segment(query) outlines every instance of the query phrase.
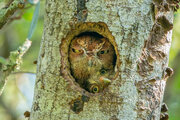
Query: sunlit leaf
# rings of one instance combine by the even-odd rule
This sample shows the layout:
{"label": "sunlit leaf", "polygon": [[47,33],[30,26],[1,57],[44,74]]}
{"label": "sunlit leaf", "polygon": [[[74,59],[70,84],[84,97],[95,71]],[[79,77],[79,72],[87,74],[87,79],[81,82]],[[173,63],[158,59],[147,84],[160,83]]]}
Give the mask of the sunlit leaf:
{"label": "sunlit leaf", "polygon": [[33,9],[31,8],[32,9],[27,9],[25,13],[24,13],[22,17],[26,20],[29,21],[31,21],[33,16]]}

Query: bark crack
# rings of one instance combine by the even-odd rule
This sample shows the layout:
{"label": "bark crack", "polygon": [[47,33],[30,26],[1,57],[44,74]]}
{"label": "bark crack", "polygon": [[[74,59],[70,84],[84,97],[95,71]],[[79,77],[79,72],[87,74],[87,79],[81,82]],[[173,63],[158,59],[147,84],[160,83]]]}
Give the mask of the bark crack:
{"label": "bark crack", "polygon": [[86,0],[77,0],[77,15],[76,15],[78,22],[85,22],[87,18],[88,14],[86,4]]}

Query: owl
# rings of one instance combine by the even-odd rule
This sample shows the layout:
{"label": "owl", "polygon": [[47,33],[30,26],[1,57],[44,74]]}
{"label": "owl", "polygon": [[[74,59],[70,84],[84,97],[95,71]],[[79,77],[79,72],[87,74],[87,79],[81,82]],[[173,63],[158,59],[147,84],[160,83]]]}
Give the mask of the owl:
{"label": "owl", "polygon": [[[106,76],[114,70],[116,59],[115,51],[113,45],[109,42],[107,38],[99,37],[100,36],[84,35],[80,35],[82,36],[75,37],[71,42],[69,49],[69,56],[70,68],[72,76],[73,76],[78,84],[83,88],[89,91],[90,91],[89,87],[88,87],[90,82],[88,82],[93,80],[91,79],[96,79],[95,81],[99,80],[100,76],[106,75]],[[95,77],[98,76],[99,78]]]}
{"label": "owl", "polygon": [[85,81],[85,85],[87,85],[83,88],[86,90],[92,93],[97,93],[101,92],[111,83],[111,79],[113,75],[113,73],[112,73],[113,71],[107,71],[107,72],[102,74],[100,70],[99,72],[95,73],[95,74]]}

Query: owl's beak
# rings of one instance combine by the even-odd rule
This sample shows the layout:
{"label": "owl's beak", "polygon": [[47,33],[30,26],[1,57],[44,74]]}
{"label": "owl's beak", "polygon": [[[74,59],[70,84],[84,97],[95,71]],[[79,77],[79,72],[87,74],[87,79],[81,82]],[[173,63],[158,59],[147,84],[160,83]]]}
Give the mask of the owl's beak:
{"label": "owl's beak", "polygon": [[89,59],[88,62],[88,66],[92,67],[93,64],[92,59]]}
{"label": "owl's beak", "polygon": [[106,84],[110,84],[111,82],[111,80],[107,78],[103,77],[100,77],[99,81],[102,83]]}
{"label": "owl's beak", "polygon": [[88,66],[91,67],[92,67],[94,63],[93,60],[94,55],[95,56],[93,52],[88,52],[87,54],[88,62]]}
{"label": "owl's beak", "polygon": [[88,66],[91,67],[93,66],[93,63],[92,56],[88,56]]}

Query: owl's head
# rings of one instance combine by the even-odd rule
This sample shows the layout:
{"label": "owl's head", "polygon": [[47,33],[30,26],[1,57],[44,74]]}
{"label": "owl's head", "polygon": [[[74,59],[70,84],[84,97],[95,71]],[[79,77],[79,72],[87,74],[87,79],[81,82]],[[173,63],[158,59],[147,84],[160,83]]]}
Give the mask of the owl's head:
{"label": "owl's head", "polygon": [[86,82],[86,90],[92,93],[98,93],[103,91],[105,87],[107,87],[111,82],[111,80],[106,77],[99,74],[99,75],[96,76],[96,75],[90,77]]}
{"label": "owl's head", "polygon": [[[116,59],[116,56],[114,48],[107,38],[87,34],[83,34],[74,38],[71,42],[69,49],[69,56],[70,68],[72,76],[74,77],[77,83],[86,90],[93,93],[97,93],[103,91],[103,90],[110,82],[111,81],[106,79],[110,78],[111,80],[111,74],[113,73]],[[106,77],[104,78],[102,80],[102,77]]]}
{"label": "owl's head", "polygon": [[107,61],[110,60],[110,62],[114,62],[113,61],[109,59],[111,59],[115,60],[112,58],[108,59],[110,58],[107,57],[115,57],[111,55],[114,54],[114,50],[112,45],[111,44],[108,40],[107,38],[103,38],[87,35],[82,35],[84,36],[77,37],[72,40],[70,47],[70,57],[69,55],[70,61],[75,62],[75,61],[84,60],[86,59],[88,61],[88,65],[91,66],[93,66],[93,64],[102,64],[103,60]]}

